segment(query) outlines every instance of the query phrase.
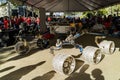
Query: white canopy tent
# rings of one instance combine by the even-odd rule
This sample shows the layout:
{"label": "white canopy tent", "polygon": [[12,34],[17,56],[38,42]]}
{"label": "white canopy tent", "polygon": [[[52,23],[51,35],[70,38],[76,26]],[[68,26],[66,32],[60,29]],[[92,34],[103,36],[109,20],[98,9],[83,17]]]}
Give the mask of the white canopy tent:
{"label": "white canopy tent", "polygon": [[45,8],[46,11],[53,12],[62,12],[67,11],[65,12],[70,11],[82,11],[95,10],[100,8],[107,7],[107,6],[120,3],[120,0],[19,0],[21,1],[25,1],[25,3],[34,7],[39,8]]}

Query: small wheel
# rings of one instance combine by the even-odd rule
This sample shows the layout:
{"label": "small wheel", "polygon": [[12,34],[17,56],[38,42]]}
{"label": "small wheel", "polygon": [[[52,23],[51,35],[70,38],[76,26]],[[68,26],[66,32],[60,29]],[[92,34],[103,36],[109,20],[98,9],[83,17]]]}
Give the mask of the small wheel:
{"label": "small wheel", "polygon": [[18,42],[17,44],[16,42],[15,49],[18,54],[27,54],[30,50],[30,49],[29,45],[25,46],[24,47],[24,43],[22,42]]}
{"label": "small wheel", "polygon": [[38,39],[37,42],[37,46],[42,49],[47,48],[49,45],[49,41],[45,39]]}

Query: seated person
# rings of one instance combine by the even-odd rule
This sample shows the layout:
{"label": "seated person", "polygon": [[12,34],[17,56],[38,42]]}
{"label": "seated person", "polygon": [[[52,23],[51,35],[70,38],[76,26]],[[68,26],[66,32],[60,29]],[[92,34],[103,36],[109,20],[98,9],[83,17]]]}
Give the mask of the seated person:
{"label": "seated person", "polygon": [[73,22],[71,22],[70,25],[70,30],[71,34],[74,34],[76,31],[75,23]]}
{"label": "seated person", "polygon": [[104,32],[105,26],[101,24],[98,22],[96,22],[96,23],[91,29],[92,32],[99,32],[97,33],[101,32],[99,33]]}

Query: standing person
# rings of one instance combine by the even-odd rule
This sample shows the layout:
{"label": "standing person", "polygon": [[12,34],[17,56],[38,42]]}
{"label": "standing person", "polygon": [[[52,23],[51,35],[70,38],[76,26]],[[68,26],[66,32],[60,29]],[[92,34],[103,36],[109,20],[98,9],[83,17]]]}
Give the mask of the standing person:
{"label": "standing person", "polygon": [[18,24],[19,28],[22,28],[21,25],[22,22],[23,24],[24,20],[22,16],[18,16],[18,21],[17,26]]}
{"label": "standing person", "polygon": [[15,28],[18,29],[19,29],[18,21],[18,17],[16,16],[14,16]]}
{"label": "standing person", "polygon": [[31,17],[29,16],[26,21],[28,26],[31,24]]}
{"label": "standing person", "polygon": [[12,29],[13,28],[15,27],[15,23],[14,18],[15,17],[11,16],[11,20],[10,21]]}
{"label": "standing person", "polygon": [[37,25],[40,25],[40,18],[38,17],[36,17],[36,21]]}
{"label": "standing person", "polygon": [[40,29],[40,18],[38,17],[37,16],[35,21],[37,25],[37,28]]}
{"label": "standing person", "polygon": [[70,22],[70,33],[75,34],[76,33],[76,29],[75,24],[72,20],[72,22]]}
{"label": "standing person", "polygon": [[80,32],[83,26],[82,21],[80,20],[78,20],[75,26],[76,26],[76,32]]}
{"label": "standing person", "polygon": [[4,16],[4,21],[3,19],[4,25],[4,29],[9,29],[9,21],[6,16],[5,18]]}

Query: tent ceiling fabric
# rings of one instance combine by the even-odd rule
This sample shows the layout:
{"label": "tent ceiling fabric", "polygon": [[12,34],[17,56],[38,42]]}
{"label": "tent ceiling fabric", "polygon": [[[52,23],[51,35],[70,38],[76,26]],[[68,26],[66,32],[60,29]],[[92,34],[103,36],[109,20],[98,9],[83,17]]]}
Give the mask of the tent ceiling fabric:
{"label": "tent ceiling fabric", "polygon": [[55,12],[57,12],[64,11],[62,12],[67,11],[84,11],[93,10],[108,6],[114,4],[120,3],[120,0],[27,0],[26,3],[33,6],[37,8],[45,8],[46,11]]}

